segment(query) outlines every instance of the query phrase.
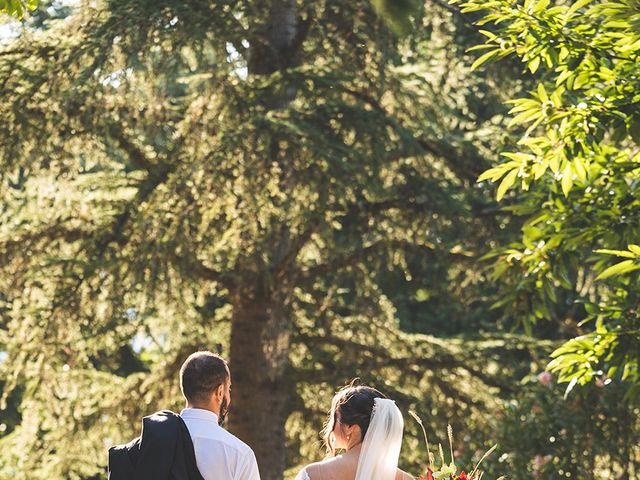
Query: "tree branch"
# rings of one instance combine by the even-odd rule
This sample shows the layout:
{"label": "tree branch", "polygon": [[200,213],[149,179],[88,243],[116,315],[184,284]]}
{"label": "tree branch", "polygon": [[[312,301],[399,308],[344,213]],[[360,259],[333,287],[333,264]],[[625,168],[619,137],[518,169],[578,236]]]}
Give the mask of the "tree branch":
{"label": "tree branch", "polygon": [[480,380],[486,385],[498,388],[503,392],[514,392],[514,387],[506,382],[502,382],[479,369],[470,365],[467,359],[459,359],[445,350],[437,351],[437,357],[413,356],[393,357],[386,349],[364,344],[351,340],[330,336],[313,335],[305,333],[299,333],[299,339],[305,343],[322,344],[327,344],[339,347],[342,351],[370,352],[375,360],[367,364],[373,368],[379,368],[387,366],[394,366],[406,369],[409,366],[426,367],[430,369],[448,369],[461,368]]}
{"label": "tree branch", "polygon": [[380,240],[368,246],[330,259],[325,262],[308,268],[300,272],[300,276],[303,280],[312,279],[322,275],[344,269],[346,267],[352,266],[356,263],[363,260],[369,255],[391,248],[399,249],[416,252],[423,254],[433,254],[435,250],[435,245],[431,244],[419,244],[403,240]]}

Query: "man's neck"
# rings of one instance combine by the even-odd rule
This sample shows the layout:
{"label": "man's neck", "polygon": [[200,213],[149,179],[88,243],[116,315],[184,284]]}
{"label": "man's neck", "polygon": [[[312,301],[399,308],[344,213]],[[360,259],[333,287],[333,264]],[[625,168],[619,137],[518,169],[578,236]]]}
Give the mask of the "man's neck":
{"label": "man's neck", "polygon": [[209,411],[215,414],[219,417],[220,413],[219,414],[220,410],[218,406],[216,409],[216,406],[210,405],[204,405],[187,402],[186,407],[184,408],[191,409],[200,409]]}

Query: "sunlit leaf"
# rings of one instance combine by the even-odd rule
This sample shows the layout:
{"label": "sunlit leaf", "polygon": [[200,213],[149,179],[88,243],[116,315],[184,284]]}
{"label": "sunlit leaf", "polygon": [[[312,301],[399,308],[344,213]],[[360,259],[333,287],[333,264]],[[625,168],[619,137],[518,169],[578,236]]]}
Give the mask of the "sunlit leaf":
{"label": "sunlit leaf", "polygon": [[603,280],[609,278],[613,276],[621,275],[627,273],[640,269],[640,264],[633,260],[625,260],[614,265],[606,269],[597,276],[595,280]]}
{"label": "sunlit leaf", "polygon": [[500,184],[497,190],[496,197],[499,202],[502,199],[507,191],[514,183],[517,177],[519,169],[515,168],[507,174]]}
{"label": "sunlit leaf", "polygon": [[561,182],[562,190],[565,196],[568,196],[572,188],[573,184],[573,169],[572,164],[568,162],[564,169],[562,173],[562,178]]}

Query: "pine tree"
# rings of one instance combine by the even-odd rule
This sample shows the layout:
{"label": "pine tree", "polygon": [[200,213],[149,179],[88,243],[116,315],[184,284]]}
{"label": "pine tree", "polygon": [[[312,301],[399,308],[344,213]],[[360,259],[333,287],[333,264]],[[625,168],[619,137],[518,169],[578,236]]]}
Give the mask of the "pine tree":
{"label": "pine tree", "polygon": [[[286,420],[313,404],[314,388],[328,396],[334,382],[362,371],[386,386],[403,403],[428,386],[431,395],[457,399],[459,409],[477,409],[485,387],[508,388],[498,377],[505,364],[489,376],[479,364],[505,343],[439,342],[436,338],[400,332],[385,269],[409,279],[414,272],[435,271],[472,284],[481,276],[473,262],[487,242],[502,230],[484,190],[470,187],[488,164],[484,156],[503,140],[497,98],[504,92],[481,86],[482,78],[468,76],[469,68],[462,56],[469,32],[457,13],[437,3],[433,12],[423,8],[414,11],[415,33],[402,39],[389,30],[368,2],[227,2],[112,0],[82,4],[63,20],[45,21],[0,51],[0,141],[1,208],[0,233],[2,312],[1,346],[9,355],[2,363],[5,399],[18,386],[21,390],[21,424],[3,441],[0,471],[15,478],[88,477],[99,471],[107,444],[126,440],[140,414],[180,403],[175,373],[188,353],[215,345],[230,358],[234,388],[230,429],[254,448],[264,480],[280,479],[286,464]],[[515,339],[515,354],[528,348]],[[468,392],[450,386],[464,381]],[[412,394],[402,391],[411,382]]]}

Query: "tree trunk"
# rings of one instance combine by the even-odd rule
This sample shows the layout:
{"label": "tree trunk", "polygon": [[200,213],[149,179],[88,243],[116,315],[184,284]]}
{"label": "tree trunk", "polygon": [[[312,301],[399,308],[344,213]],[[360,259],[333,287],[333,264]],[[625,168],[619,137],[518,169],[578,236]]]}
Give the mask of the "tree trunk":
{"label": "tree trunk", "polygon": [[257,278],[247,278],[249,284],[253,284],[253,288],[241,288],[232,292],[231,301],[233,306],[231,340],[230,365],[233,386],[230,421],[230,430],[253,448],[257,459],[262,480],[281,480],[285,465],[285,424],[287,417],[290,386],[286,380],[289,346],[289,323],[284,316],[283,311],[263,288],[255,285]]}
{"label": "tree trunk", "polygon": [[249,75],[268,75],[295,65],[297,56],[296,51],[299,46],[299,21],[295,0],[272,0],[268,6],[269,14],[266,22],[252,26],[252,33],[253,39],[249,48],[248,69]]}
{"label": "tree trunk", "polygon": [[[284,280],[273,286],[268,280],[268,273],[274,265],[258,267],[259,262],[247,259],[236,266],[237,277],[230,295],[233,308],[232,320],[230,365],[233,385],[230,425],[230,430],[253,448],[256,455],[262,480],[281,480],[285,466],[285,424],[288,414],[288,403],[292,386],[285,380],[289,364],[290,326],[288,311],[289,290]],[[299,19],[295,0],[273,0],[268,5],[268,15],[265,22],[252,26],[248,63],[248,75],[268,75],[295,65],[300,39]],[[273,225],[271,241],[261,247],[271,251],[267,257],[276,262],[285,257],[289,249],[289,234],[287,225]],[[286,86],[283,90],[263,100],[270,109],[284,108],[295,98],[295,88]],[[291,176],[291,168],[285,160],[281,165],[283,179]],[[278,157],[277,152],[272,152],[275,161]]]}

